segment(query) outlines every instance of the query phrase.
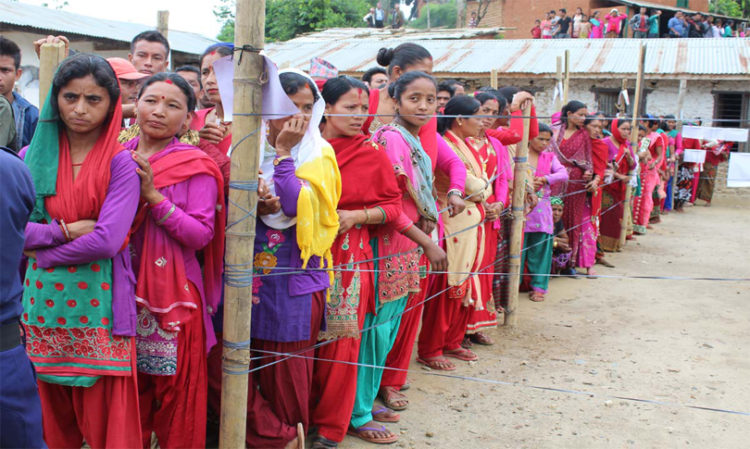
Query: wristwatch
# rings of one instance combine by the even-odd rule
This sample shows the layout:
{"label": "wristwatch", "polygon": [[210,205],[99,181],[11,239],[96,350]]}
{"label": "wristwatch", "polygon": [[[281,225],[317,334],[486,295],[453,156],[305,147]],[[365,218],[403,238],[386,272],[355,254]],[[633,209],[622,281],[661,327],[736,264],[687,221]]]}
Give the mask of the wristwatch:
{"label": "wristwatch", "polygon": [[274,166],[278,166],[280,162],[284,160],[285,159],[292,157],[288,155],[285,156],[282,156],[278,157],[273,160],[273,164]]}

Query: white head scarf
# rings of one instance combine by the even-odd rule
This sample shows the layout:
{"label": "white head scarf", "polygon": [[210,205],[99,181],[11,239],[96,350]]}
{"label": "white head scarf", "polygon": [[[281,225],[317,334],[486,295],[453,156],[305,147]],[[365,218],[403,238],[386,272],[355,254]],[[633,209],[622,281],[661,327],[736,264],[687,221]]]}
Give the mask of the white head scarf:
{"label": "white head scarf", "polygon": [[[309,86],[317,96],[312,112],[307,131],[300,142],[290,152],[296,168],[305,163],[321,157],[323,146],[331,146],[322,138],[319,127],[325,110],[325,102],[314,81],[303,71],[296,69],[285,69],[278,73],[295,73],[303,76],[309,80]],[[262,175],[259,176],[264,179],[268,186],[271,193],[275,196],[275,189],[273,177],[275,167],[273,162],[276,157],[276,150],[267,142],[267,129],[268,123],[266,122],[263,131],[262,141],[265,146],[261,161]],[[264,223],[270,227],[281,230],[286,229],[296,224],[296,217],[287,217],[281,210],[273,214],[260,216]]]}

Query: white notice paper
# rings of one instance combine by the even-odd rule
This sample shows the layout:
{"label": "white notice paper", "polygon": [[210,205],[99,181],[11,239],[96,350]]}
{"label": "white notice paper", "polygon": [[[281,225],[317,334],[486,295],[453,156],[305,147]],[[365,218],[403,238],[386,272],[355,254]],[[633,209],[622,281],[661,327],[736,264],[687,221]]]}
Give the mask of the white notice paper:
{"label": "white notice paper", "polygon": [[214,71],[224,112],[224,117],[222,118],[224,122],[232,122],[233,106],[233,90],[234,68],[233,60],[231,55],[220,58],[213,63]]}
{"label": "white notice paper", "polygon": [[696,126],[684,126],[682,132],[683,138],[688,138],[708,140],[717,140],[737,142],[748,142],[748,129],[744,128],[728,128]]}
{"label": "white notice paper", "polygon": [[266,78],[267,82],[263,83],[263,120],[277,119],[289,116],[294,115],[300,112],[296,106],[289,98],[284,91],[281,85],[276,64],[268,57],[264,55]]}
{"label": "white notice paper", "polygon": [[750,153],[731,153],[730,155],[728,172],[727,187],[733,188],[742,187],[750,187]]}
{"label": "white notice paper", "polygon": [[684,162],[689,163],[705,163],[706,152],[705,150],[685,149],[684,152]]}

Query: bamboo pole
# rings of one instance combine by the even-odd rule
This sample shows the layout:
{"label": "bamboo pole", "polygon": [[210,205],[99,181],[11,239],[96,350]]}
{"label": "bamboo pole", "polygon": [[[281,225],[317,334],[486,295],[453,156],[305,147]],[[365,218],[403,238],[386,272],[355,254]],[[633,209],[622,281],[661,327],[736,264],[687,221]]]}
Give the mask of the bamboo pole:
{"label": "bamboo pole", "polygon": [[564,62],[563,99],[563,104],[568,104],[569,94],[570,69],[570,50],[565,50]]}
{"label": "bamboo pole", "polygon": [[[643,77],[646,53],[646,45],[642,42],[639,49],[638,68],[636,79],[636,84],[633,102],[633,112],[631,137],[631,143],[635,149],[637,149],[638,135],[638,120],[640,113],[640,106],[643,87]],[[628,187],[626,190],[626,194],[623,207],[623,216],[621,220],[620,247],[624,247],[627,236],[627,232],[628,214],[632,214],[631,210],[632,188]],[[630,170],[628,175],[632,178],[635,174],[634,170]]]}
{"label": "bamboo pole", "polygon": [[41,45],[40,52],[39,79],[39,104],[42,108],[52,84],[55,72],[60,64],[65,58],[65,42],[57,42],[55,43],[45,43]]}
{"label": "bamboo pole", "polygon": [[491,72],[491,77],[490,81],[492,89],[497,89],[498,87],[498,70],[496,69],[492,69]]}
{"label": "bamboo pole", "polygon": [[[677,115],[677,128],[678,132],[682,133],[682,123],[684,104],[687,86],[687,79],[681,79],[680,81],[678,94],[677,107],[678,112]],[[676,189],[676,183],[678,168],[678,162],[676,156],[675,158],[674,173],[672,177],[671,188],[672,186],[672,192],[670,204],[670,210],[674,211],[674,204]]]}
{"label": "bamboo pole", "polygon": [[[235,57],[233,130],[232,128],[231,179],[233,183],[250,181],[255,183],[255,188],[236,188],[230,185],[228,224],[226,235],[226,253],[225,258],[227,265],[247,269],[252,269],[256,222],[254,217],[246,213],[257,209],[257,187],[261,142],[259,129],[262,125],[261,116],[262,106],[261,78],[264,72],[264,60],[258,52],[244,51]],[[248,383],[248,374],[228,374],[246,371],[249,367],[250,358],[249,345],[250,336],[252,291],[250,281],[236,280],[226,284],[224,299],[224,329],[223,338],[226,342],[243,345],[241,349],[223,348],[223,362],[220,435],[219,448],[245,448]],[[236,5],[235,48],[251,46],[255,49],[262,49],[264,42],[265,0],[237,0]],[[228,269],[227,277],[231,281],[231,274]]]}
{"label": "bamboo pole", "polygon": [[169,10],[161,10],[157,12],[157,28],[158,32],[162,34],[166,39],[168,36]]}
{"label": "bamboo pole", "polygon": [[504,316],[504,325],[513,326],[517,325],[517,318],[516,311],[518,303],[521,267],[521,247],[525,220],[524,213],[524,205],[527,177],[527,161],[529,141],[531,104],[527,104],[523,111],[523,138],[514,158],[515,163],[514,174],[514,181],[512,197],[512,208],[513,218],[510,237],[509,272],[508,279],[509,287],[508,301]]}
{"label": "bamboo pole", "polygon": [[[563,76],[562,61],[562,57],[557,55],[556,60],[556,72],[555,81],[556,85],[555,88],[562,85]],[[560,111],[562,107],[562,98],[564,92],[560,91],[558,96],[554,99],[554,111]]]}

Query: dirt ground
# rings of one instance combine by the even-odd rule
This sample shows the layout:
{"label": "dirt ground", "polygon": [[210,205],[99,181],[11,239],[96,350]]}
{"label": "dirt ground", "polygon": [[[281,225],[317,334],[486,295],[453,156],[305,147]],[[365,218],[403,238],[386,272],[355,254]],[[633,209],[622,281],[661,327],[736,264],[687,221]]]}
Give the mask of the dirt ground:
{"label": "dirt ground", "polygon": [[[523,292],[520,298],[518,327],[492,330],[495,346],[475,349],[481,359],[472,365],[461,362],[452,374],[513,383],[506,385],[432,376],[414,361],[411,366],[410,408],[402,414],[401,423],[387,425],[402,438],[391,447],[412,448],[640,448],[694,447],[699,448],[748,448],[750,416],[686,408],[684,404],[750,413],[750,282],[616,279],[591,279],[553,279],[547,301],[533,304]],[[607,255],[616,268],[596,267],[601,275],[657,275],[750,278],[750,196],[727,195],[717,198],[712,208],[691,207],[683,214],[667,214],[650,234],[628,244],[624,252]],[[374,448],[369,444],[347,436],[341,448]],[[671,404],[663,405],[618,399],[613,396],[653,400]],[[546,387],[590,393],[582,394],[540,390],[530,386]]]}

